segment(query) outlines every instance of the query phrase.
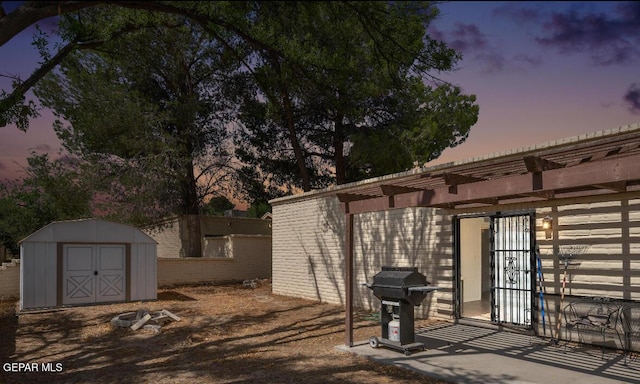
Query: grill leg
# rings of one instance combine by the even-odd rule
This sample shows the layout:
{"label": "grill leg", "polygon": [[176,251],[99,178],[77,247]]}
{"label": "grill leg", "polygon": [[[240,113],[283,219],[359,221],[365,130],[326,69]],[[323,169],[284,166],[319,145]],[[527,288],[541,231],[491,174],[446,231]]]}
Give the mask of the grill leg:
{"label": "grill leg", "polygon": [[407,302],[400,301],[399,313],[400,317],[400,342],[402,345],[414,343],[415,342],[414,309],[413,305]]}

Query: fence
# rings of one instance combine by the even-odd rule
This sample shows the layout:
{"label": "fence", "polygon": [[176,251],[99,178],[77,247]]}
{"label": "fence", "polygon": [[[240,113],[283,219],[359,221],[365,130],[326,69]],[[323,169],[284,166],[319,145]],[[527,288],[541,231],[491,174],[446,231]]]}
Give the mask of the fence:
{"label": "fence", "polygon": [[[225,245],[217,244],[225,252],[213,252],[214,257],[192,258],[158,258],[157,269],[157,281],[158,287],[187,284],[214,283],[271,278],[271,236],[263,235],[228,235],[220,238],[217,243],[225,242]],[[0,300],[19,299],[20,275],[19,259],[8,262],[2,263],[0,267]]]}

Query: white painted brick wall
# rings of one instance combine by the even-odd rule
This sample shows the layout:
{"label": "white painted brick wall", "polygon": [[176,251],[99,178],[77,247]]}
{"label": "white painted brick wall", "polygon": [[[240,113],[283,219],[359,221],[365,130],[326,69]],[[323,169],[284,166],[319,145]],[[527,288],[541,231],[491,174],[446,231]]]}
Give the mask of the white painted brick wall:
{"label": "white painted brick wall", "polygon": [[177,219],[165,223],[167,224],[160,228],[143,228],[142,230],[154,239],[158,243],[157,248],[157,255],[161,258],[176,258],[181,257],[181,252],[182,246],[180,238],[180,226]]}
{"label": "white painted brick wall", "polygon": [[[640,300],[640,227],[640,199],[593,203],[574,204],[553,208],[542,208],[537,210],[537,241],[540,248],[546,289],[547,313],[552,325],[556,323],[557,312],[560,308],[561,286],[564,268],[558,259],[558,252],[563,245],[590,244],[585,254],[575,256],[574,264],[567,269],[567,279],[564,306],[576,297],[589,296],[602,296],[617,299]],[[554,230],[552,239],[545,239],[545,233],[540,229],[542,218],[546,215],[553,217]]]}
{"label": "white painted brick wall", "polygon": [[258,278],[263,279],[271,277],[271,236],[259,235],[232,235],[226,236],[229,240],[230,252],[231,257],[221,258],[158,258],[158,287],[180,284],[214,283],[249,280]]}
{"label": "white painted brick wall", "polygon": [[636,268],[640,262],[640,200],[636,199],[628,201],[612,201],[597,203],[574,204],[560,207],[539,209],[537,215],[541,226],[541,218],[548,214],[554,217],[554,231],[552,239],[546,239],[543,231],[538,231],[537,240],[541,250],[545,280],[553,292],[559,295],[563,269],[557,260],[558,252],[563,245],[580,244],[588,244],[589,247],[585,254],[576,256],[576,265],[568,269],[570,280],[567,286],[571,294],[579,296],[597,295],[636,300],[640,300],[640,294],[629,283],[640,271]]}
{"label": "white painted brick wall", "polygon": [[[377,310],[380,302],[364,284],[373,280],[373,276],[384,266],[416,266],[432,284],[446,288],[428,297],[416,311],[416,316],[449,316],[452,309],[451,291],[453,275],[450,268],[452,256],[451,231],[451,218],[437,214],[437,210],[420,208],[356,215],[354,221],[354,305],[369,310]],[[272,285],[274,293],[305,298],[335,304],[344,304],[344,259],[345,255],[344,234],[345,219],[336,198],[320,198],[273,206],[273,270]]]}

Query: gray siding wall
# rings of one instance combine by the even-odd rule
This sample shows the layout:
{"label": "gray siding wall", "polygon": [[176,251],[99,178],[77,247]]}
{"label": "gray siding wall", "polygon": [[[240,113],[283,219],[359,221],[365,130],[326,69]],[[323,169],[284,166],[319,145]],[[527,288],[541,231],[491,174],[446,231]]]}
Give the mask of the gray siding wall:
{"label": "gray siding wall", "polygon": [[[375,274],[384,266],[416,266],[432,284],[444,288],[429,296],[415,312],[418,317],[436,316],[450,318],[452,311],[451,289],[453,276],[452,267],[451,218],[434,209],[419,208],[358,215],[354,216],[354,305],[365,310],[377,310],[380,302],[364,284],[372,281]],[[274,293],[305,298],[324,302],[344,305],[345,217],[336,198],[318,198],[273,206],[273,267],[272,284]]]}

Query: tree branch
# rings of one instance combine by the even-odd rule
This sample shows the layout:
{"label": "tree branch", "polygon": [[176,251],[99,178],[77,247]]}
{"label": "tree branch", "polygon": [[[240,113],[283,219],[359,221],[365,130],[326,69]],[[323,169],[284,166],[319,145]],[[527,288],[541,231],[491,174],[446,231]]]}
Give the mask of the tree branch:
{"label": "tree branch", "polygon": [[45,19],[51,17],[98,5],[106,3],[105,1],[27,1],[5,16],[0,18],[0,46],[2,46],[18,34],[32,25],[37,22]]}

